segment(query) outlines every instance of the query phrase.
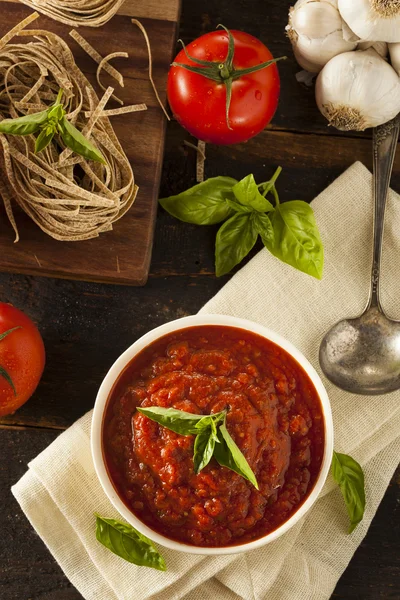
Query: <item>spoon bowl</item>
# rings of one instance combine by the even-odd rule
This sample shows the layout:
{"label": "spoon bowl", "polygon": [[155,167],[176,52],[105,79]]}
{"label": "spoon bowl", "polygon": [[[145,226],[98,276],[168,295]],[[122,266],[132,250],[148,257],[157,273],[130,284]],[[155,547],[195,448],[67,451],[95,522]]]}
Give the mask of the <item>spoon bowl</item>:
{"label": "spoon bowl", "polygon": [[378,308],[372,308],[358,318],[343,320],[334,325],[325,336],[320,346],[320,364],[323,371],[334,384],[344,390],[354,393],[365,395],[376,395],[391,392],[400,388],[400,323],[389,319]]}
{"label": "spoon bowl", "polygon": [[380,301],[380,275],[385,211],[389,186],[399,136],[400,116],[391,122],[374,130],[374,198],[375,202],[373,255],[370,294],[366,309],[360,317],[343,319],[337,323],[327,332],[320,346],[319,359],[322,370],[329,380],[343,390],[362,395],[375,395],[388,393],[400,389],[400,322],[389,319],[385,314]]}

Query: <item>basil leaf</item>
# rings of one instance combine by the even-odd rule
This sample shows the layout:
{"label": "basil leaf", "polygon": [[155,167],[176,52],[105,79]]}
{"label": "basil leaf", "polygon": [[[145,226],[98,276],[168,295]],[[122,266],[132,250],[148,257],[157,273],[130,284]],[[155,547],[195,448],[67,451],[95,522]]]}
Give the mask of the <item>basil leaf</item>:
{"label": "basil leaf", "polygon": [[65,116],[64,116],[59,124],[62,139],[66,146],[78,154],[89,160],[92,160],[106,164],[106,162],[103,156],[97,148],[88,140],[84,137],[82,133],[71,124]]}
{"label": "basil leaf", "polygon": [[172,408],[155,407],[137,407],[137,411],[163,426],[181,435],[195,435],[199,433],[199,429],[196,428],[196,424],[204,418],[204,415],[198,415],[179,410]]}
{"label": "basil leaf", "polygon": [[250,213],[254,212],[252,208],[249,206],[245,206],[234,200],[227,198],[225,200],[229,207],[236,212],[243,213]]}
{"label": "basil leaf", "polygon": [[306,202],[296,200],[277,205],[271,216],[271,221],[274,232],[274,238],[273,242],[267,239],[263,241],[270,252],[279,259],[301,271],[318,279],[322,278],[324,258],[323,246],[312,209]]}
{"label": "basil leaf", "polygon": [[212,431],[215,435],[217,440],[216,432],[217,434],[216,427],[220,422],[224,420],[226,414],[226,410],[225,410],[218,413],[214,413],[209,415],[204,416],[200,421],[198,421],[195,427],[198,430],[206,429],[211,427]]}
{"label": "basil leaf", "polygon": [[36,139],[35,146],[35,153],[37,153],[45,149],[51,141],[53,139],[54,135],[55,132],[53,127],[49,126],[44,128]]}
{"label": "basil leaf", "polygon": [[363,518],[366,500],[365,499],[364,474],[361,465],[351,457],[345,454],[333,452],[331,470],[333,477],[339,486],[345,502],[350,519],[351,524],[348,533],[351,533],[361,521]]}
{"label": "basil leaf", "polygon": [[207,225],[216,224],[222,222],[232,214],[232,210],[229,205],[225,202],[226,197],[232,197],[232,188],[238,182],[235,179],[221,176],[209,179],[177,195],[159,200],[160,204],[168,213],[184,222],[201,225]]}
{"label": "basil leaf", "polygon": [[163,426],[181,435],[197,435],[201,430],[211,426],[211,422],[214,421],[217,423],[223,419],[227,411],[223,411],[209,415],[199,415],[171,408],[166,408],[156,406],[152,407],[137,407],[137,411]]}
{"label": "basil leaf", "polygon": [[270,218],[267,214],[257,213],[253,213],[253,220],[255,229],[261,237],[263,241],[264,245],[274,243],[274,232]]}
{"label": "basil leaf", "polygon": [[217,444],[219,442],[217,429],[217,425],[221,420],[224,421],[226,417],[226,411],[224,411],[220,418],[213,419],[211,425],[211,436]]}
{"label": "basil leaf", "polygon": [[217,277],[221,276],[231,271],[251,250],[255,244],[258,236],[257,232],[254,227],[250,214],[245,214],[237,213],[225,222],[218,231],[216,238],[216,273]]}
{"label": "basil leaf", "polygon": [[105,547],[118,556],[131,563],[141,566],[145,566],[164,571],[166,570],[166,565],[164,560],[157,550],[153,542],[129,525],[113,519],[102,517],[96,514],[96,539]]}
{"label": "basil leaf", "polygon": [[11,119],[5,119],[0,122],[0,133],[4,133],[14,135],[20,135],[24,136],[37,132],[43,124],[47,121],[49,108],[47,110],[17,118]]}
{"label": "basil leaf", "polygon": [[17,396],[17,394],[15,386],[11,377],[7,371],[0,365],[0,376],[2,376],[9,384],[12,388],[15,396]]}
{"label": "basil leaf", "polygon": [[219,443],[217,428],[217,425],[225,419],[227,410],[225,410],[218,413],[213,414],[206,416],[202,419],[196,424],[197,434],[200,434],[203,430],[208,430],[210,437],[213,437],[216,443]]}
{"label": "basil leaf", "polygon": [[196,423],[195,427],[197,431],[196,434],[200,433],[201,430],[209,429],[210,428],[213,421],[211,416],[206,415]]}
{"label": "basil leaf", "polygon": [[230,435],[224,423],[220,425],[218,432],[218,436],[220,443],[215,445],[214,453],[214,457],[221,466],[224,466],[237,473],[246,479],[255,486],[258,491],[259,487],[255,475],[246,459]]}
{"label": "basil leaf", "polygon": [[251,207],[252,209],[262,213],[263,213],[275,210],[273,206],[259,191],[259,189],[252,174],[250,174],[235,185],[232,190],[236,198],[242,205]]}
{"label": "basil leaf", "polygon": [[194,457],[193,455],[194,470],[197,475],[204,467],[208,465],[213,455],[215,444],[215,437],[213,436],[209,427],[208,427],[196,435],[194,447]]}

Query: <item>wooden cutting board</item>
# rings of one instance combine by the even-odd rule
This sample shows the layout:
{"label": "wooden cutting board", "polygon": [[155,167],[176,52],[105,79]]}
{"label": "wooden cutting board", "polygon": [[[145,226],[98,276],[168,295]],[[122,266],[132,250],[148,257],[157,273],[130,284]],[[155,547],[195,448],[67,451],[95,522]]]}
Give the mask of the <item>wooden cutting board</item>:
{"label": "wooden cutting board", "polygon": [[[80,27],[78,32],[104,56],[115,51],[127,51],[130,59],[116,59],[111,63],[124,75],[125,87],[121,88],[103,72],[104,82],[115,87],[116,94],[127,104],[146,102],[148,111],[111,117],[111,122],[131,163],[139,190],[135,203],[128,213],[114,225],[113,231],[102,233],[98,238],[80,242],[59,242],[44,234],[22,211],[15,207],[15,214],[20,234],[20,242],[14,243],[14,233],[7,219],[0,197],[0,271],[120,284],[145,285],[150,263],[164,146],[166,119],[155,99],[148,77],[148,58],[144,38],[138,28],[131,23],[131,17],[140,18],[150,38],[153,57],[153,76],[163,101],[165,102],[166,77],[174,52],[181,0],[126,0],[116,16],[101,28]],[[73,28],[41,15],[34,23],[34,27],[53,31],[65,39],[73,52],[77,63],[100,94],[95,78],[96,64],[67,33]],[[33,11],[17,1],[0,0],[0,37]]]}

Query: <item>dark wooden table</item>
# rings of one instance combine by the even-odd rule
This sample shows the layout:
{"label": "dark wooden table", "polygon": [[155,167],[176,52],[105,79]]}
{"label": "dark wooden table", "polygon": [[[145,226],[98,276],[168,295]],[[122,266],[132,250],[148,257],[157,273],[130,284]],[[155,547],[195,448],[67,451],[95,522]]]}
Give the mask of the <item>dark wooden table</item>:
{"label": "dark wooden table", "polygon": [[[167,321],[194,313],[227,282],[228,278],[215,279],[213,263],[214,228],[197,228],[176,221],[159,210],[150,278],[145,288],[118,287],[35,277],[0,274],[0,299],[12,303],[29,314],[37,323],[43,335],[47,352],[47,365],[41,385],[32,399],[14,415],[1,419],[0,429],[0,599],[5,600],[77,600],[82,597],[71,585],[28,523],[8,489],[25,473],[27,463],[56,438],[59,433],[92,407],[98,386],[110,365],[126,347],[148,330]],[[282,92],[280,105],[271,127],[252,141],[239,146],[207,148],[206,176],[227,175],[238,177],[253,173],[260,182],[268,179],[278,164],[285,168],[279,186],[283,199],[304,199],[309,201],[357,159],[371,167],[370,133],[344,135],[328,127],[315,106],[313,91],[296,83],[295,76],[298,69],[292,58],[290,47],[284,33],[289,2],[282,0],[203,0],[199,2],[184,0],[180,34],[186,42],[222,23],[231,28],[240,28],[261,38],[271,49],[275,56],[286,54],[291,58],[280,65]],[[333,598],[368,600],[400,598],[399,526],[400,482],[398,474],[389,487],[368,534],[338,584]],[[161,192],[163,196],[178,192],[195,183],[195,153],[182,143],[190,138],[175,122],[169,123]],[[400,155],[397,156],[393,186],[400,191]]]}

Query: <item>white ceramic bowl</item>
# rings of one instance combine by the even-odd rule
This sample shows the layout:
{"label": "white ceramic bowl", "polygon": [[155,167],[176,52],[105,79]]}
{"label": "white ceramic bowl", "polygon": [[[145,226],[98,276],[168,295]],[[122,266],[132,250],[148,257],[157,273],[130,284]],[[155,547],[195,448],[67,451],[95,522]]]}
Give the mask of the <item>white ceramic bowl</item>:
{"label": "white ceramic bowl", "polygon": [[[204,315],[200,314],[176,320],[156,328],[139,339],[124,352],[113,365],[104,379],[98,392],[93,414],[91,433],[91,446],[95,469],[101,484],[110,501],[128,523],[155,542],[172,549],[192,554],[212,555],[233,554],[253,550],[273,541],[294,526],[307,512],[315,502],[325,482],[330,467],[333,450],[333,427],[330,403],[327,393],[318,374],[302,353],[283,337],[265,327],[251,321],[222,315]],[[102,430],[104,413],[108,397],[118,377],[131,360],[142,350],[157,339],[174,331],[201,325],[215,325],[235,327],[253,332],[273,342],[288,352],[302,367],[313,383],[321,401],[325,423],[325,442],[324,455],[319,475],[309,496],[292,517],[275,530],[261,538],[254,541],[234,546],[213,548],[192,546],[165,537],[147,526],[132,513],[119,497],[109,477],[104,461],[102,449]]]}

